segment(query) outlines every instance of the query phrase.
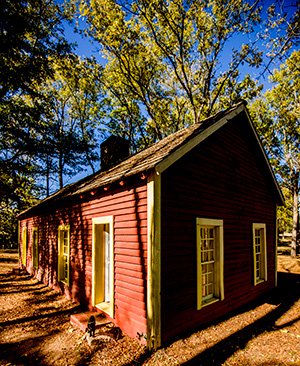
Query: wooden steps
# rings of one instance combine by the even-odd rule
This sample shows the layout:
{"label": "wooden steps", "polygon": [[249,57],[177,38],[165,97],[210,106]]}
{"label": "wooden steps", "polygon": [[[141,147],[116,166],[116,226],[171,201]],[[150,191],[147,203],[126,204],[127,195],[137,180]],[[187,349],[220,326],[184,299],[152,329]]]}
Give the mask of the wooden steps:
{"label": "wooden steps", "polygon": [[95,318],[96,324],[95,328],[97,329],[100,328],[105,325],[111,323],[111,322],[103,313],[95,312],[84,312],[82,313],[74,314],[70,316],[70,321],[72,325],[76,326],[84,332],[86,332],[89,317],[93,315]]}

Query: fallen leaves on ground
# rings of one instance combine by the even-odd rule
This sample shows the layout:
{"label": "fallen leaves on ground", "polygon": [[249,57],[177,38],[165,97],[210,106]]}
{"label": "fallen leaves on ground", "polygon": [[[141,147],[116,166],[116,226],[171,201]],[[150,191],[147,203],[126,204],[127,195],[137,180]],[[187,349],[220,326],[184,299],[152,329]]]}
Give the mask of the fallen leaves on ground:
{"label": "fallen leaves on ground", "polygon": [[281,272],[278,276],[278,286],[276,290],[220,320],[190,335],[154,352],[150,352],[141,344],[125,335],[116,342],[104,342],[90,348],[81,331],[70,324],[70,314],[80,311],[77,305],[27,274],[13,275],[12,268],[16,267],[17,253],[0,252],[0,365],[14,366],[19,365],[112,365],[116,366],[143,365],[223,365],[227,366],[244,365],[254,366],[263,365],[300,365],[300,259],[283,256],[278,257],[278,267]]}

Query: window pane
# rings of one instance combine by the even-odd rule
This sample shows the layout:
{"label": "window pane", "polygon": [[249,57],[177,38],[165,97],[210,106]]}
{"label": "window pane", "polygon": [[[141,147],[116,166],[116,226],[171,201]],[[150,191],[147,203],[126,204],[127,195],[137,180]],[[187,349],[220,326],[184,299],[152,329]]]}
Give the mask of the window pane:
{"label": "window pane", "polygon": [[67,284],[68,284],[69,280],[68,276],[69,270],[69,243],[70,245],[69,238],[69,229],[66,227],[63,227],[59,228],[59,238],[60,242],[59,243],[60,247],[59,268],[59,279]]}
{"label": "window pane", "polygon": [[69,239],[68,236],[69,236],[68,234],[68,230],[64,230],[63,233],[63,252],[64,254],[68,254]]}
{"label": "window pane", "polygon": [[263,263],[265,254],[264,253],[264,229],[262,228],[255,228],[254,232],[255,238],[254,236],[255,252],[255,259],[256,271],[255,275],[257,280],[261,280],[264,279],[264,265]]}
{"label": "window pane", "polygon": [[207,251],[202,250],[202,262],[204,262],[208,261],[208,255]]}
{"label": "window pane", "polygon": [[68,257],[66,256],[62,257],[64,258],[64,271],[63,275],[64,279],[67,279],[68,275]]}
{"label": "window pane", "polygon": [[202,300],[205,301],[213,297],[214,280],[214,276],[213,271],[214,273],[215,257],[215,227],[200,227],[200,243],[201,251],[202,273]]}

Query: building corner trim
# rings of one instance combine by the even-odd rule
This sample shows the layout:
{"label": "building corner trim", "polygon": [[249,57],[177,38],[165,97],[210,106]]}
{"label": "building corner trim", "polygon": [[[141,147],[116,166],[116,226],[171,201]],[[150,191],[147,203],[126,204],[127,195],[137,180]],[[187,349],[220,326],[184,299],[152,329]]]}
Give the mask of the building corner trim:
{"label": "building corner trim", "polygon": [[148,248],[148,265],[147,288],[147,345],[149,349],[156,349],[161,346],[161,175],[154,170],[147,179],[147,204]]}

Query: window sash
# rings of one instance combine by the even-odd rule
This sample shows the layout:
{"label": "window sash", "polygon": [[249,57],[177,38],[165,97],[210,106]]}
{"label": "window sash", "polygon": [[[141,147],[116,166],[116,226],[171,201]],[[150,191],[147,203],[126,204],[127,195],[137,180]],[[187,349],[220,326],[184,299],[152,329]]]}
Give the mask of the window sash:
{"label": "window sash", "polygon": [[24,227],[22,230],[22,263],[25,267],[26,266],[27,258],[27,227]]}
{"label": "window sash", "polygon": [[214,288],[216,279],[214,275],[215,267],[215,244],[216,246],[215,237],[215,227],[207,226],[208,227],[202,226],[200,228],[200,246],[201,254],[202,276],[202,302],[206,301],[214,297]]}
{"label": "window sash", "polygon": [[70,227],[71,226],[68,225],[64,226],[59,226],[58,231],[58,280],[63,283],[65,283],[68,287],[70,284]]}
{"label": "window sash", "polygon": [[223,242],[223,220],[205,219],[197,218],[197,308],[200,309],[205,305],[212,303],[212,302],[224,299],[224,288],[223,269],[224,265]]}
{"label": "window sash", "polygon": [[260,223],[253,223],[253,229],[252,227],[253,235],[253,265],[254,285],[258,285],[257,284],[267,280],[267,261],[266,238],[266,224]]}
{"label": "window sash", "polygon": [[38,228],[36,227],[34,227],[32,233],[32,265],[34,268],[38,268]]}

